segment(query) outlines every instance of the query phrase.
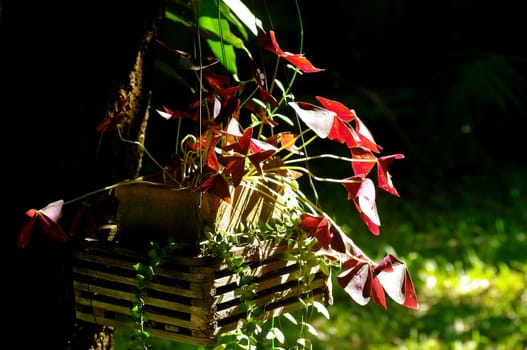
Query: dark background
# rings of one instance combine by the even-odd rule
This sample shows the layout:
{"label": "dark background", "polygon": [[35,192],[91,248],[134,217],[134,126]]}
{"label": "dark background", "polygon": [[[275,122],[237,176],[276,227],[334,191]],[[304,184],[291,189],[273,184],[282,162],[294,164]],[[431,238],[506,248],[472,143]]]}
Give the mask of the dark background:
{"label": "dark background", "polygon": [[[485,3],[478,1],[332,1],[324,2],[300,1],[304,28],[304,44],[302,51],[314,65],[327,71],[300,77],[296,86],[296,96],[305,100],[318,95],[341,101],[358,112],[388,153],[404,153],[407,158],[394,168],[400,192],[406,195],[417,194],[431,184],[438,187],[463,175],[504,171],[504,164],[525,168],[523,140],[527,106],[526,47],[525,43],[527,3],[520,1]],[[62,306],[51,303],[63,292],[62,248],[51,246],[48,251],[18,250],[15,243],[18,233],[27,220],[24,212],[30,208],[40,208],[54,200],[73,197],[89,189],[95,182],[92,163],[97,145],[94,127],[102,117],[109,95],[116,83],[114,73],[128,37],[123,29],[137,1],[93,1],[82,3],[3,0],[0,22],[0,66],[3,174],[6,198],[3,208],[6,225],[2,233],[3,287],[8,310],[4,316],[13,327],[11,334],[61,343],[71,322],[68,313],[68,296],[64,295]],[[301,36],[293,1],[267,1],[266,5],[282,49],[297,53]],[[264,8],[263,2],[255,1],[258,14]]]}

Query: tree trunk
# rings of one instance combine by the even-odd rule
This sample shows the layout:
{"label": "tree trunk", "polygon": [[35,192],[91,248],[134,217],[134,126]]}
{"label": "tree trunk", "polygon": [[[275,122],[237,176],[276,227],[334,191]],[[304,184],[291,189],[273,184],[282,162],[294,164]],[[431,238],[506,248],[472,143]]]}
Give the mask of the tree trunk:
{"label": "tree trunk", "polygon": [[24,250],[16,249],[16,237],[28,219],[23,213],[30,208],[40,208],[59,198],[70,199],[104,184],[136,176],[141,166],[142,148],[136,144],[123,144],[115,132],[109,131],[101,134],[95,128],[104,118],[124,114],[120,124],[121,136],[142,143],[148,116],[150,78],[153,67],[155,36],[164,17],[165,0],[148,0],[94,1],[73,7],[67,2],[61,3],[34,1],[2,0],[0,24],[0,85],[2,93],[0,103],[3,119],[4,181],[12,188],[3,200],[9,203],[5,217],[10,218],[4,227],[5,250],[4,277],[8,287],[6,315],[11,326],[7,332],[21,350],[46,347],[57,349],[113,349],[113,328],[77,322],[75,318],[71,284],[68,247],[34,241]]}

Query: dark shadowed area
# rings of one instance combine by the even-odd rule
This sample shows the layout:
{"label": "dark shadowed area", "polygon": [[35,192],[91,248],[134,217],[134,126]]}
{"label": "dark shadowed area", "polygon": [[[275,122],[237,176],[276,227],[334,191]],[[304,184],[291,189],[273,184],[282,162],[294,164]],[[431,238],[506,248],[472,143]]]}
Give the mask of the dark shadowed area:
{"label": "dark shadowed area", "polygon": [[[509,211],[525,202],[525,154],[522,146],[527,115],[527,48],[525,44],[527,2],[508,0],[490,4],[473,0],[455,1],[335,1],[327,2],[299,1],[304,35],[302,49],[297,11],[293,1],[245,1],[276,32],[283,50],[304,53],[314,65],[327,71],[298,78],[296,93],[298,99],[313,99],[318,95],[341,101],[356,111],[366,122],[388,154],[403,153],[407,157],[394,166],[392,173],[401,195],[400,199],[380,200],[380,210],[391,227],[387,229],[385,246],[393,245],[408,257],[418,253],[442,262],[468,256],[465,247],[474,248],[473,241],[457,241],[453,248],[448,240],[453,231],[479,238],[475,252],[492,251],[487,234],[502,233],[494,237],[515,247],[487,261],[492,267],[520,260],[518,247],[526,247],[525,238],[527,217]],[[102,119],[108,100],[114,93],[124,53],[134,29],[133,24],[136,1],[94,1],[82,3],[2,0],[0,16],[0,105],[3,124],[3,181],[7,197],[4,203],[5,226],[2,235],[4,320],[9,324],[7,337],[20,340],[20,349],[34,349],[28,344],[41,343],[55,349],[64,349],[73,328],[74,317],[68,279],[68,248],[41,242],[24,251],[16,247],[17,234],[27,221],[25,210],[39,208],[54,200],[73,197],[100,184],[96,163],[98,136],[94,126]],[[466,208],[466,220],[450,227],[459,217],[442,217],[451,208],[458,213]],[[414,259],[416,271],[426,271],[424,260]],[[337,327],[352,321],[335,316]],[[361,244],[379,248],[368,236]],[[342,208],[334,208],[336,216],[348,217]],[[450,305],[449,315],[455,315],[455,305]],[[511,270],[527,271],[524,264]],[[331,197],[322,198],[331,208]],[[349,225],[357,225],[355,218],[349,218]],[[527,347],[527,338],[517,341]],[[425,279],[417,282],[425,289]],[[512,322],[504,317],[498,322]]]}

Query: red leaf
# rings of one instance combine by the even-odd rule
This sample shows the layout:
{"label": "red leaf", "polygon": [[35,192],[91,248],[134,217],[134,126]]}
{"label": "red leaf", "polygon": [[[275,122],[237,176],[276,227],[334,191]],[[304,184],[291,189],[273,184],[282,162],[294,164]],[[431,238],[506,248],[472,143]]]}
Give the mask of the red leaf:
{"label": "red leaf", "polygon": [[212,193],[222,199],[227,203],[231,203],[231,196],[228,184],[227,183],[221,174],[213,174],[206,179],[201,185],[196,188],[196,191],[200,191]]}
{"label": "red leaf", "polygon": [[301,214],[301,220],[298,226],[301,229],[311,236],[314,236],[318,226],[321,221],[323,217],[321,216],[317,216],[306,213]]}
{"label": "red leaf", "polygon": [[328,136],[334,123],[335,114],[325,109],[315,105],[309,103],[301,102],[289,102],[289,104],[295,111],[302,121],[310,128],[320,137],[324,139]]}
{"label": "red leaf", "polygon": [[167,120],[179,118],[184,116],[182,112],[180,111],[173,111],[165,107],[163,107],[163,110],[156,110],[160,116]]}
{"label": "red leaf", "polygon": [[329,139],[337,141],[341,143],[345,143],[348,148],[354,147],[359,145],[360,139],[354,130],[348,124],[337,117],[338,118],[334,118],[334,122],[331,128],[330,132],[328,136]]}
{"label": "red leaf", "polygon": [[209,69],[205,69],[201,72],[203,72],[203,76],[210,87],[215,90],[219,90],[228,85],[230,79],[227,75],[219,74],[216,73]]}
{"label": "red leaf", "polygon": [[[228,145],[222,148],[226,151],[230,151],[231,150],[235,152],[240,154],[245,155],[248,153],[250,144],[251,144],[252,128],[247,128],[243,134],[239,137],[238,142]],[[233,136],[237,136],[235,135],[233,134]]]}
{"label": "red leaf", "polygon": [[339,119],[346,122],[350,122],[355,119],[355,113],[343,104],[337,101],[332,100],[319,96],[314,96],[322,105],[322,106],[331,111],[335,112]]}
{"label": "red leaf", "polygon": [[405,277],[405,299],[402,305],[409,308],[415,309],[419,308],[419,304],[417,298],[414,285],[411,278],[410,274],[408,270],[406,270]]}
{"label": "red leaf", "polygon": [[280,144],[287,150],[293,153],[301,155],[304,154],[298,148],[295,144],[296,139],[296,135],[289,132],[283,132],[278,134],[280,138]]}
{"label": "red leaf", "polygon": [[393,154],[395,155],[386,156],[378,158],[377,170],[378,184],[380,188],[398,197],[399,195],[393,184],[391,179],[391,175],[388,171],[388,169],[395,159],[403,159],[405,155],[401,154]]}
{"label": "red leaf", "polygon": [[377,163],[377,157],[373,155],[373,154],[369,149],[362,147],[351,147],[350,151],[352,158],[358,161],[352,161],[352,168],[356,176],[366,177],[369,173],[374,167]]}
{"label": "red leaf", "polygon": [[243,177],[245,170],[245,156],[238,154],[230,156],[225,156],[221,157],[222,162],[225,166],[224,171],[227,174],[231,176],[232,182],[234,187],[239,186]]}
{"label": "red leaf", "polygon": [[237,97],[229,96],[222,99],[219,99],[217,96],[215,100],[220,107],[219,112],[214,115],[215,116],[214,123],[217,125],[221,125],[230,118],[235,116],[239,113],[240,101]]}
{"label": "red leaf", "polygon": [[207,161],[206,163],[207,167],[208,167],[213,170],[218,171],[220,170],[220,166],[215,150],[214,152],[214,147],[210,147],[207,151]]}
{"label": "red leaf", "polygon": [[303,230],[310,235],[315,236],[317,240],[322,246],[326,250],[330,249],[331,233],[329,227],[329,223],[326,217],[322,216],[316,216],[309,214],[305,213],[301,215],[301,221],[299,224],[299,228]]}
{"label": "red leaf", "polygon": [[390,254],[389,254],[383,258],[380,262],[376,264],[374,269],[376,273],[385,272],[391,272],[393,271],[393,267],[392,262],[394,257]]}
{"label": "red leaf", "polygon": [[257,27],[257,41],[260,46],[265,49],[278,55],[278,53],[275,48],[272,41],[269,36],[267,36],[263,29],[258,26]]}
{"label": "red leaf", "polygon": [[100,132],[104,132],[109,129],[110,126],[112,122],[113,121],[109,118],[104,118],[96,127],[96,131]]}
{"label": "red leaf", "polygon": [[167,50],[167,51],[177,55],[179,59],[177,62],[177,68],[183,69],[187,69],[191,70],[196,71],[206,68],[219,62],[219,60],[214,57],[208,56],[202,56],[199,61],[194,58],[191,54],[181,50],[176,49],[172,47],[166,43],[160,40],[155,41]]}
{"label": "red leaf", "polygon": [[384,309],[387,309],[386,298],[384,290],[380,282],[376,276],[374,276],[372,280],[372,299],[374,303],[380,306]]}
{"label": "red leaf", "polygon": [[346,243],[350,239],[345,236],[345,234],[332,225],[326,216],[318,216],[305,213],[301,215],[301,221],[298,226],[301,229],[310,235],[315,237],[324,250],[323,254],[327,255],[332,258],[340,260],[340,256],[347,253],[347,247]]}
{"label": "red leaf", "polygon": [[339,230],[337,230],[334,226],[330,226],[331,236],[331,248],[340,253],[346,253],[347,249],[346,244],[346,237],[342,235],[344,235],[344,233]]}
{"label": "red leaf", "polygon": [[305,73],[313,73],[317,72],[324,71],[324,69],[317,68],[306,58],[301,54],[292,54],[288,52],[284,52],[281,56]]}
{"label": "red leaf", "polygon": [[[18,236],[17,240],[17,244],[18,248],[24,248],[29,244],[31,236],[34,230],[35,223],[37,218],[37,214],[31,217],[31,218],[22,229]],[[36,211],[37,210],[33,209],[32,210],[36,212]]]}
{"label": "red leaf", "polygon": [[272,52],[285,59],[305,73],[312,73],[322,71],[325,69],[320,69],[315,67],[310,61],[301,54],[293,54],[289,52],[285,52],[280,48],[276,39],[274,31],[269,31],[269,38],[262,29],[258,27],[258,31],[257,38],[258,43],[265,49]]}
{"label": "red leaf", "polygon": [[261,163],[268,159],[273,155],[275,154],[275,150],[267,150],[252,154],[249,157],[250,162],[252,163],[254,167],[257,171],[259,175],[263,176],[264,174],[260,163]]}
{"label": "red leaf", "polygon": [[259,86],[259,91],[260,95],[264,100],[272,106],[274,107],[278,107],[279,105],[278,101],[262,86]]}
{"label": "red leaf", "polygon": [[303,154],[298,148],[295,144],[296,139],[296,135],[289,132],[281,132],[271,136],[266,139],[266,142],[276,147],[280,144],[282,148],[286,149],[290,152],[301,155]]}

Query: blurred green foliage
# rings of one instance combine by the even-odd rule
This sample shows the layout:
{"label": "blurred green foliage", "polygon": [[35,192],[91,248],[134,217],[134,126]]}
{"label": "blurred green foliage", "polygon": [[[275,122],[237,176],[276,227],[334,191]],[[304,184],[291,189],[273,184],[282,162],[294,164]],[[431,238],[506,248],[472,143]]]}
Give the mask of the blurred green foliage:
{"label": "blurred green foliage", "polygon": [[[329,307],[330,320],[321,317],[311,320],[319,334],[311,337],[314,349],[327,350],[348,348],[387,349],[431,349],[435,350],[466,349],[525,349],[527,341],[527,263],[524,258],[527,245],[527,213],[524,209],[527,205],[527,185],[524,181],[527,172],[511,165],[499,176],[482,174],[477,177],[460,178],[447,189],[436,191],[424,186],[417,188],[422,192],[408,193],[402,190],[401,198],[381,197],[378,204],[382,222],[381,236],[373,237],[363,225],[351,207],[331,206],[331,197],[321,199],[332,209],[339,221],[347,222],[350,235],[372,258],[381,257],[397,248],[397,255],[408,264],[417,292],[420,305],[419,310],[406,309],[392,302],[388,302],[388,309],[384,310],[372,303],[362,307],[352,302],[340,288],[334,288],[334,305]],[[160,339],[153,339],[154,349],[210,349],[184,344],[178,344]],[[123,340],[127,335],[118,329],[116,340],[116,350],[125,348]],[[287,337],[289,323],[283,322],[283,330]]]}

